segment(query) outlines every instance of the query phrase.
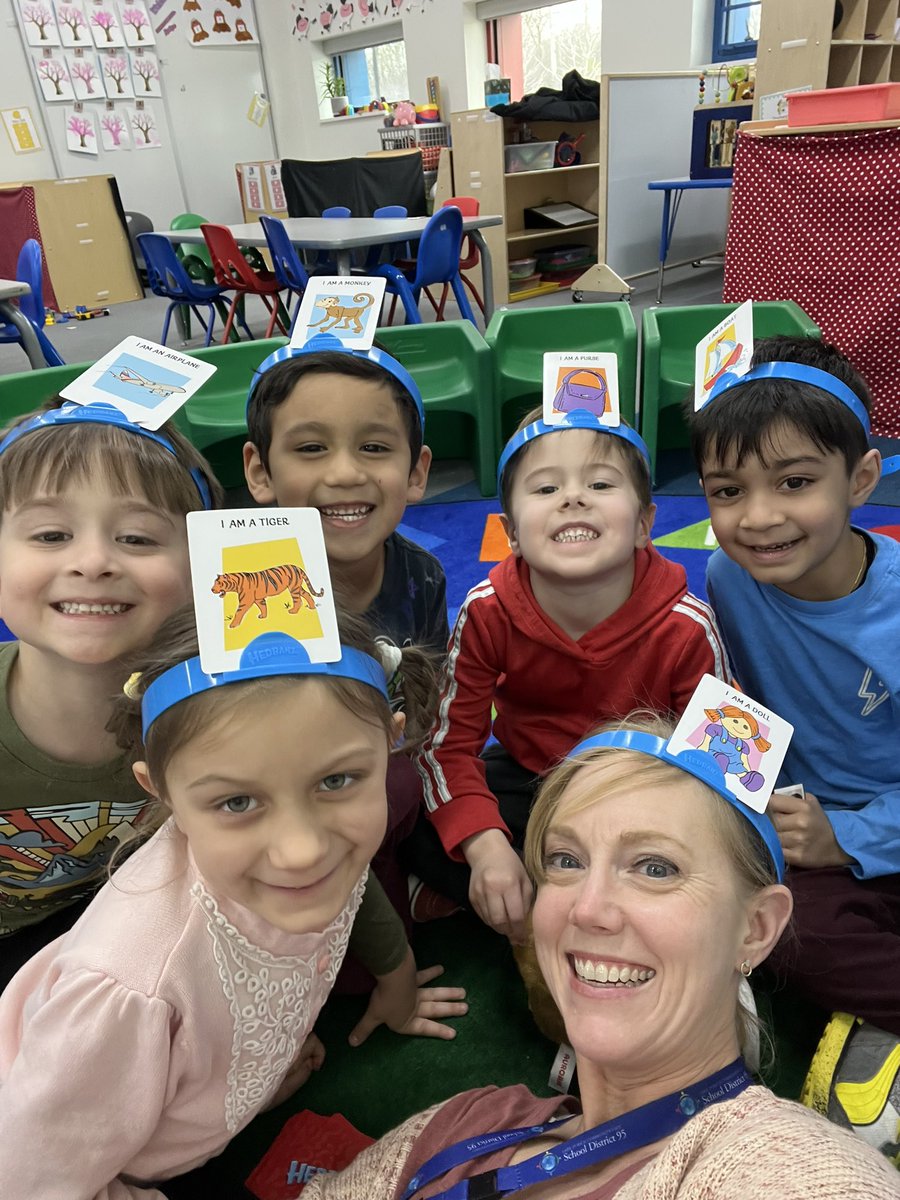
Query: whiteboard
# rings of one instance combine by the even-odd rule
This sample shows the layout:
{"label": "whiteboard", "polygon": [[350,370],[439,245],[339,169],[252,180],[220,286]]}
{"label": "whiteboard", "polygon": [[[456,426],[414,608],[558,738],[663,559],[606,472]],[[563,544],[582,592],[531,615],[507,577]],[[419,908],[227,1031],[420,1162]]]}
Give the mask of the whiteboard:
{"label": "whiteboard", "polygon": [[[605,262],[625,279],[657,270],[664,192],[647,190],[648,181],[689,177],[693,111],[697,101],[697,74],[674,73],[657,75],[608,76],[608,100],[603,118],[608,129],[606,251]],[[730,191],[725,188],[684,192],[668,257],[668,263],[697,259],[724,250]]]}

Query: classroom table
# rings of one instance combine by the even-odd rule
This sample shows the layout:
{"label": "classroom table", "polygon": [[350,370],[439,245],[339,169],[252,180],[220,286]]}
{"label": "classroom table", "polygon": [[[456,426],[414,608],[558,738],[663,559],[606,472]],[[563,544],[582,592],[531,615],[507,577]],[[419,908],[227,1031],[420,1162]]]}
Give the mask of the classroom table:
{"label": "classroom table", "polygon": [[31,322],[18,306],[10,302],[13,297],[30,294],[31,290],[29,284],[16,280],[0,279],[0,319],[16,328],[20,336],[22,344],[33,369],[41,369],[48,366]]}
{"label": "classroom table", "polygon": [[663,282],[665,265],[672,239],[683,191],[690,190],[732,188],[732,178],[693,179],[683,177],[682,179],[649,181],[648,190],[663,190],[663,203],[656,299],[657,305],[662,303]]}
{"label": "classroom table", "polygon": [[[351,217],[347,218],[286,218],[283,222],[292,244],[299,249],[327,250],[335,258],[338,275],[351,275],[351,251],[358,248],[418,241],[430,218],[420,217],[393,219]],[[480,230],[503,223],[501,215],[480,215],[463,218],[463,233],[471,235],[481,254],[486,323],[490,320],[494,308],[491,253]],[[265,247],[267,243],[261,226],[257,221],[227,227],[237,242],[244,246]],[[163,230],[160,234],[175,244],[201,244],[205,241],[200,228],[189,230]]]}

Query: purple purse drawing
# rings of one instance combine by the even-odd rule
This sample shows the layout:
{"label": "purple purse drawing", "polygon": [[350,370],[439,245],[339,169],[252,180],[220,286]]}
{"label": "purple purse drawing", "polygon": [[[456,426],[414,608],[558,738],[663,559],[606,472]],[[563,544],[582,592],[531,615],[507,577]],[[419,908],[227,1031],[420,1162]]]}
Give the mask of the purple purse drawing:
{"label": "purple purse drawing", "polygon": [[[597,371],[584,368],[571,371],[564,378],[553,401],[553,407],[556,411],[566,413],[579,409],[586,410],[601,418],[608,409],[608,390],[605,378]],[[578,376],[591,376],[596,382],[574,382]]]}

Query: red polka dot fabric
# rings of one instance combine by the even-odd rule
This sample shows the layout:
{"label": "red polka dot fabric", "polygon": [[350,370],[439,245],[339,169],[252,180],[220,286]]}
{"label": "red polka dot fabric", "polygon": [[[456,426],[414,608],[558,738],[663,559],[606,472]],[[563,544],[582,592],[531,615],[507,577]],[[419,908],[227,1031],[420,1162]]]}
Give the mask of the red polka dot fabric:
{"label": "red polka dot fabric", "polygon": [[821,327],[824,338],[838,346],[865,376],[873,396],[872,432],[880,436],[900,437],[900,127],[870,131],[762,137],[739,133],[734,173],[732,208],[727,237],[723,299],[727,302],[792,299]]}

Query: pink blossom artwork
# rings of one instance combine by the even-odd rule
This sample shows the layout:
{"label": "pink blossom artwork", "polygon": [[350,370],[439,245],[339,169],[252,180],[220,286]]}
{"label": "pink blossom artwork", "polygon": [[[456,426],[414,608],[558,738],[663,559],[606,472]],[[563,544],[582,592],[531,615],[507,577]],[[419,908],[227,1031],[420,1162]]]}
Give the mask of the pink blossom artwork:
{"label": "pink blossom artwork", "polygon": [[128,60],[125,54],[117,54],[108,56],[101,56],[107,97],[111,99],[134,98],[134,93]]}
{"label": "pink blossom artwork", "polygon": [[156,43],[152,25],[143,0],[136,0],[132,2],[119,4],[120,23],[124,33],[126,45],[132,48],[152,46]]}
{"label": "pink blossom artwork", "polygon": [[64,56],[52,56],[35,58],[35,69],[44,99],[49,102],[67,101],[71,102],[75,97],[73,86],[69,76]]}
{"label": "pink blossom artwork", "polygon": [[28,47],[51,47],[60,45],[60,35],[49,0],[41,0],[37,3],[30,0],[19,0],[19,16]]}
{"label": "pink blossom artwork", "polygon": [[66,121],[66,139],[67,149],[75,153],[92,154],[97,154],[97,137],[93,111],[86,109],[80,113],[68,107],[65,111]]}
{"label": "pink blossom artwork", "polygon": [[79,57],[69,54],[65,56],[76,99],[81,100],[103,98],[106,94],[96,58],[93,54],[86,56]]}
{"label": "pink blossom artwork", "polygon": [[159,147],[161,143],[153,110],[147,107],[141,109],[128,109],[129,120],[134,148],[139,150]]}
{"label": "pink blossom artwork", "polygon": [[56,11],[57,22],[63,46],[69,48],[89,47],[93,45],[92,39],[82,0],[74,0],[74,2],[57,4]]}
{"label": "pink blossom artwork", "polygon": [[150,96],[161,97],[160,71],[157,56],[151,52],[144,52],[140,54],[130,53],[130,59],[132,79],[135,95],[139,98],[145,98]]}
{"label": "pink blossom artwork", "polygon": [[124,36],[115,11],[110,5],[105,5],[90,9],[90,26],[95,43],[100,49],[122,48],[125,44]]}
{"label": "pink blossom artwork", "polygon": [[108,152],[113,152],[131,149],[131,140],[127,112],[114,110],[103,114],[100,120],[101,142],[103,149]]}

